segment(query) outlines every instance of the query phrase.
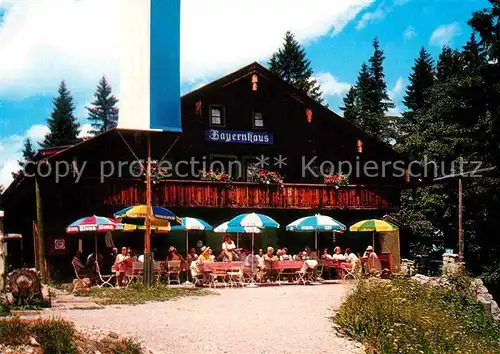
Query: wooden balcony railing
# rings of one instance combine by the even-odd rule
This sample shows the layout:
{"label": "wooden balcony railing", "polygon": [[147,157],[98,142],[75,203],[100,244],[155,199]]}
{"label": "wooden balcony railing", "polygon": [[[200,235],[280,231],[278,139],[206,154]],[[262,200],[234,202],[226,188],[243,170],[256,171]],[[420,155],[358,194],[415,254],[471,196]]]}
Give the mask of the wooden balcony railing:
{"label": "wooden balcony railing", "polygon": [[[281,188],[271,187],[267,188],[255,183],[235,182],[228,186],[222,183],[203,181],[172,180],[165,182],[161,182],[153,186],[153,203],[157,205],[164,205],[168,207],[218,208],[295,209],[354,209],[363,210],[394,209],[399,199],[399,191],[398,187],[382,186],[369,186],[353,185],[339,188],[318,184],[286,184]],[[94,184],[92,189],[99,187],[99,191],[95,190],[93,194],[104,198],[104,203],[108,205],[132,205],[145,202],[144,185],[118,180],[108,184]]]}

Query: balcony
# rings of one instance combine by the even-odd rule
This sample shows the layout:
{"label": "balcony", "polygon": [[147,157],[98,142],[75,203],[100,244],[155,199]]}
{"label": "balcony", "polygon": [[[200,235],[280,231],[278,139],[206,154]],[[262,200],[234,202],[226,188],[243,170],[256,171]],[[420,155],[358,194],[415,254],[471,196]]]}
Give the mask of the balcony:
{"label": "balcony", "polygon": [[[153,186],[153,203],[157,205],[164,205],[168,207],[266,209],[288,209],[343,210],[394,210],[399,200],[399,188],[394,186],[372,186],[354,185],[338,188],[321,184],[286,184],[280,189],[273,187],[267,188],[255,183],[234,182],[229,185],[217,182],[185,180],[172,180],[165,182],[160,182]],[[94,185],[96,195],[104,196],[104,204],[111,205],[133,205],[145,202],[145,187],[137,183],[116,179],[113,183]]]}

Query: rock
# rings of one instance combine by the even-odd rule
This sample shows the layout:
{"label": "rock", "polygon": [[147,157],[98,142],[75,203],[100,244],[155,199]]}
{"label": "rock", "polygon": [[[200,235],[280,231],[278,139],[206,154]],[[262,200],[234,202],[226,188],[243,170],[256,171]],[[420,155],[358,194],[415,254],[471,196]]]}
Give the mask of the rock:
{"label": "rock", "polygon": [[487,288],[483,285],[482,285],[478,287],[476,291],[479,294],[487,294],[489,293]]}
{"label": "rock", "polygon": [[110,338],[117,339],[119,338],[119,335],[115,332],[109,332],[109,335],[108,335]]}
{"label": "rock", "polygon": [[481,302],[482,300],[484,301],[491,302],[493,300],[493,296],[491,294],[487,293],[485,294],[479,294],[477,297],[477,301]]}
{"label": "rock", "polygon": [[30,337],[30,346],[35,347],[39,347],[40,345],[36,340],[34,337]]}
{"label": "rock", "polygon": [[494,301],[494,300],[490,302],[491,306],[491,309],[492,315],[500,315],[500,309],[496,301]]}

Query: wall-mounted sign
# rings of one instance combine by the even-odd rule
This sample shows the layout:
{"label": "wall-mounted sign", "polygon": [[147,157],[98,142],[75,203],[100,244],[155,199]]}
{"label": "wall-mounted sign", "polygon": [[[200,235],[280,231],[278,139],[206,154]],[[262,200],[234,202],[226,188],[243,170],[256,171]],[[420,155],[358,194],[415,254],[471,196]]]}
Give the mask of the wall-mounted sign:
{"label": "wall-mounted sign", "polygon": [[55,239],[54,242],[54,249],[57,250],[65,250],[66,248],[65,240],[63,239]]}
{"label": "wall-mounted sign", "polygon": [[205,137],[207,142],[237,143],[250,144],[273,144],[273,134],[269,132],[251,131],[236,131],[228,130],[210,129],[205,130]]}

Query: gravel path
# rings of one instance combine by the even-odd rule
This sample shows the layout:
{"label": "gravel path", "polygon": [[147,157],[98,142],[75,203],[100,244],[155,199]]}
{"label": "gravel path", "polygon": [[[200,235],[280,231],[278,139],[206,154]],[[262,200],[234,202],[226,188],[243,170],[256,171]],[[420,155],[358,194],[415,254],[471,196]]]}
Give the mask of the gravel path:
{"label": "gravel path", "polygon": [[156,353],[307,353],[360,353],[360,346],[336,335],[328,318],[340,303],[347,290],[347,286],[342,284],[333,285],[268,287],[218,290],[220,295],[186,298],[173,301],[132,306],[110,306],[100,310],[75,310],[60,312],[56,314],[74,321],[79,328],[101,328],[135,336]]}

